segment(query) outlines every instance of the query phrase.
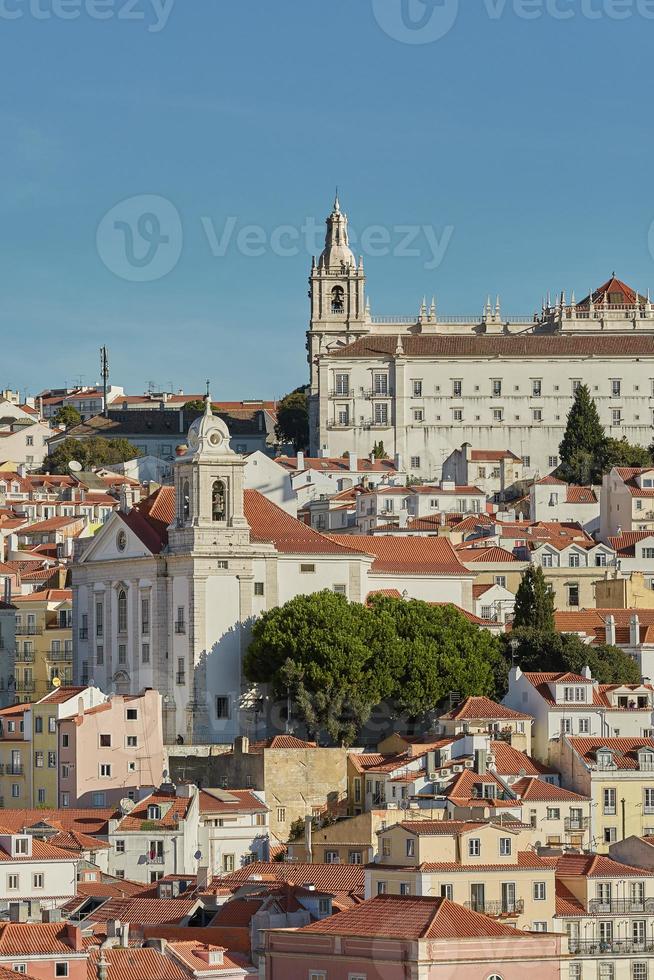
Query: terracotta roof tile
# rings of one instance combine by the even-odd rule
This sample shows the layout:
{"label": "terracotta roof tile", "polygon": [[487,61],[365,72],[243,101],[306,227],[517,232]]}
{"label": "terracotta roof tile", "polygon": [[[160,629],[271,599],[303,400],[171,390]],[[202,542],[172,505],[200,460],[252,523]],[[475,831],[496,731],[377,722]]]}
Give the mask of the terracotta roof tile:
{"label": "terracotta roof tile", "polygon": [[331,540],[344,545],[348,544],[351,549],[373,556],[372,572],[409,573],[440,575],[468,575],[468,571],[459,559],[451,544],[446,538],[438,537],[418,538],[407,536],[330,535]]}
{"label": "terracotta roof tile", "polygon": [[258,878],[270,881],[287,881],[300,885],[310,882],[315,884],[317,890],[329,893],[340,892],[354,892],[363,895],[365,871],[363,866],[312,863],[270,862],[254,862],[230,874],[223,876],[222,882],[225,886],[234,883],[242,884]]}
{"label": "terracotta roof tile", "polygon": [[[449,358],[515,358],[519,360],[526,358],[560,358],[565,359],[595,357],[630,358],[651,356],[654,352],[654,342],[651,335],[630,336],[603,334],[581,336],[556,335],[550,336],[531,333],[517,335],[478,336],[472,335],[408,335],[401,337],[406,358],[423,357],[441,360]],[[390,359],[394,357],[398,337],[389,334],[364,337],[346,346],[329,352],[329,359],[370,358]]]}
{"label": "terracotta roof tile", "polygon": [[[146,978],[153,980],[188,980],[189,972],[170,957],[162,954],[156,949],[148,947],[128,948],[112,947],[104,952],[104,958],[107,963],[107,980],[142,980]],[[102,954],[98,947],[90,949],[88,965],[88,978],[98,977],[98,962]]]}
{"label": "terracotta roof tile", "polygon": [[524,801],[544,802],[555,801],[580,803],[589,802],[589,798],[546,782],[536,776],[522,778],[511,784],[511,790],[517,794]]}
{"label": "terracotta roof tile", "polygon": [[469,696],[453,709],[441,716],[441,720],[464,720],[468,719],[481,720],[532,720],[530,715],[516,711],[485,696]]}
{"label": "terracotta roof tile", "polygon": [[604,747],[612,749],[616,771],[623,770],[634,770],[638,768],[637,750],[643,747],[654,751],[654,738],[637,738],[615,737],[604,738],[596,737],[568,737],[571,747],[588,763],[592,765],[596,763],[596,751]]}
{"label": "terracotta roof tile", "polygon": [[[269,807],[264,803],[250,790],[215,790],[209,789],[200,791],[199,798],[200,813],[253,812],[269,812]],[[224,797],[233,797],[234,801],[219,798],[214,792]]]}
{"label": "terracotta roof tile", "polygon": [[75,940],[70,938],[74,933],[74,928],[64,923],[0,923],[0,956],[5,957],[33,955],[64,954],[71,954],[75,948]]}
{"label": "terracotta roof tile", "polygon": [[179,923],[191,915],[198,904],[198,900],[180,898],[172,899],[144,898],[137,896],[132,898],[112,899],[93,911],[88,917],[93,922],[103,922],[118,919],[124,922],[131,922],[143,925],[173,923]]}

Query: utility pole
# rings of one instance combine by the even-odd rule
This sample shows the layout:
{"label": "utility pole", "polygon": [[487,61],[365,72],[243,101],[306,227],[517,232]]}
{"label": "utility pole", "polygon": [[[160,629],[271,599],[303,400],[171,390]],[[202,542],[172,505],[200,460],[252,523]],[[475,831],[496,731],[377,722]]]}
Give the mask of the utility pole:
{"label": "utility pole", "polygon": [[107,393],[109,373],[108,356],[108,352],[106,346],[100,348],[101,373],[103,388],[103,414],[106,419],[108,416],[108,408]]}

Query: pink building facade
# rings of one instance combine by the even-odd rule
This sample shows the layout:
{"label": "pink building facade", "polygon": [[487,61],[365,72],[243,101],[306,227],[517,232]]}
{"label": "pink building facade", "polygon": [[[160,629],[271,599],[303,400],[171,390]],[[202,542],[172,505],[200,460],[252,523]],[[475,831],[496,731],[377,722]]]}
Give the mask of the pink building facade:
{"label": "pink building facade", "polygon": [[409,976],[429,980],[560,980],[563,960],[566,978],[568,974],[567,937],[552,933],[530,933],[518,931],[443,899],[379,896],[353,909],[297,930],[273,930],[266,934],[265,965],[266,980],[306,980],[313,977],[328,980],[350,980],[354,977],[364,977],[368,980],[405,980]]}
{"label": "pink building facade", "polygon": [[137,696],[114,696],[103,703],[85,710],[80,709],[73,717],[62,720],[59,725],[59,804],[62,808],[73,807],[80,808],[114,806],[123,798],[140,799],[162,783],[164,763],[161,696],[158,691],[148,690]]}

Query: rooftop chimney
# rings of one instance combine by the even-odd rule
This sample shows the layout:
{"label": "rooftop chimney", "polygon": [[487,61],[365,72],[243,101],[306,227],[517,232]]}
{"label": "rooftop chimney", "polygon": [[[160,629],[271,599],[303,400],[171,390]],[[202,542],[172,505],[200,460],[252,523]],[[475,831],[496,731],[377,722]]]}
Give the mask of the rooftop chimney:
{"label": "rooftop chimney", "polygon": [[630,646],[638,646],[640,642],[640,627],[638,615],[634,612],[630,620]]}
{"label": "rooftop chimney", "polygon": [[306,814],[305,819],[305,839],[306,861],[308,864],[312,863],[312,857],[313,853],[312,846],[312,833],[313,825],[312,816]]}
{"label": "rooftop chimney", "polygon": [[616,641],[616,625],[614,616],[610,613],[605,620],[605,640],[608,645],[615,645]]}
{"label": "rooftop chimney", "polygon": [[296,456],[296,467],[297,471],[304,471],[305,465],[304,452],[298,450]]}

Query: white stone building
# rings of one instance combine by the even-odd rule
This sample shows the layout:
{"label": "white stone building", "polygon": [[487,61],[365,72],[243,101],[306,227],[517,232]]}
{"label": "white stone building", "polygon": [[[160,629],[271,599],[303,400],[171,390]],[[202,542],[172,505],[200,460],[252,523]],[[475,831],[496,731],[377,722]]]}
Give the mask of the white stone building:
{"label": "white stone building", "polygon": [[327,222],[326,247],[317,262],[314,258],[310,278],[311,309],[307,343],[311,377],[310,394],[311,453],[340,456],[347,448],[364,457],[381,440],[388,454],[400,453],[410,475],[426,479],[439,478],[445,461],[466,441],[480,450],[509,448],[522,458],[526,476],[545,475],[558,465],[558,450],[575,390],[581,384],[587,384],[609,433],[641,445],[650,444],[654,407],[654,304],[613,276],[579,303],[562,293],[555,303],[545,301],[539,313],[517,317],[503,316],[499,305],[486,304],[481,315],[439,316],[435,302],[422,304],[418,316],[372,316],[365,294],[363,259],[357,262],[348,244],[347,219],[337,200]]}
{"label": "white stone building", "polygon": [[570,485],[550,475],[533,483],[529,490],[530,506],[530,520],[540,522],[577,523],[586,531],[591,534],[599,530],[600,522],[600,501],[599,488]]}
{"label": "white stone building", "polygon": [[508,449],[488,449],[484,450],[474,449],[467,442],[459,449],[455,449],[443,463],[442,480],[452,481],[460,485],[476,486],[482,489],[487,497],[493,497],[498,500],[503,499],[507,491],[525,478],[525,468],[521,458]]}
{"label": "white stone building", "polygon": [[163,741],[230,741],[243,730],[265,735],[266,721],[242,676],[242,664],[249,642],[251,623],[257,615],[296,596],[328,589],[362,603],[372,591],[393,589],[414,598],[452,603],[472,612],[472,574],[462,564],[448,540],[440,538],[413,539],[325,536],[295,519],[254,490],[243,490],[245,459],[230,449],[228,427],[211,412],[209,401],[206,412],[190,427],[186,452],[175,460],[175,487],[163,487],[128,511],[115,511],[90,542],[73,568],[74,676],[91,678],[105,693],[127,694],[152,686],[163,694]]}
{"label": "white stone building", "polygon": [[654,467],[646,468],[615,467],[604,476],[601,491],[601,510],[600,533],[602,540],[606,540],[610,537],[633,531],[654,531]]}

